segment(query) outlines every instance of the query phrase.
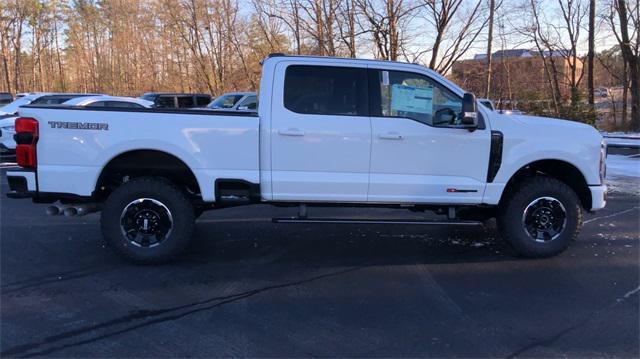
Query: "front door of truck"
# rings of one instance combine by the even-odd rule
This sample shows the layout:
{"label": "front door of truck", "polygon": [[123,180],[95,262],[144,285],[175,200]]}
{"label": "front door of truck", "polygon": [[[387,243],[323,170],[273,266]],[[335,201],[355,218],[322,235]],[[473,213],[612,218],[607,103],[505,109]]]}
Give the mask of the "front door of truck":
{"label": "front door of truck", "polygon": [[415,203],[462,203],[466,204],[481,203],[485,187],[489,159],[490,131],[480,119],[480,128],[474,131],[454,127],[460,123],[459,115],[463,99],[435,80],[423,74],[402,71],[372,70],[369,75],[372,86],[371,100],[372,144],[370,181],[368,200],[372,202]]}
{"label": "front door of truck", "polygon": [[367,198],[371,142],[371,127],[368,113],[367,70],[344,63],[328,66],[326,61],[319,64],[308,63],[304,65],[282,62],[276,72],[275,84],[284,84],[274,88],[271,116],[271,175],[273,200],[290,201],[303,200],[308,201],[365,202]]}

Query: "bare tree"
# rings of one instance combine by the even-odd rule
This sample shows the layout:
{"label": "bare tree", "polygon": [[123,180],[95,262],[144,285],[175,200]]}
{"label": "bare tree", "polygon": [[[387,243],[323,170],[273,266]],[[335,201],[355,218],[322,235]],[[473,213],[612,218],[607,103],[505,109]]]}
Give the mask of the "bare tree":
{"label": "bare tree", "polygon": [[[631,96],[631,128],[636,131],[640,130],[640,50],[640,6],[636,0],[633,5],[625,0],[615,0],[612,6],[613,9],[611,17],[612,30],[619,42],[625,64],[629,72]],[[617,14],[618,21],[617,26],[613,18],[613,14]],[[632,29],[630,34],[629,28]]]}

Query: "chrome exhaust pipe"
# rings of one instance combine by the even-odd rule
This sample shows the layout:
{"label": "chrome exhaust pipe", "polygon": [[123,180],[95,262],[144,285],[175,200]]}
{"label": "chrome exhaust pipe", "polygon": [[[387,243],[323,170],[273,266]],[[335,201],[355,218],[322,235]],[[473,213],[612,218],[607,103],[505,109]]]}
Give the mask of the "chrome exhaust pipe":
{"label": "chrome exhaust pipe", "polygon": [[64,209],[64,215],[68,217],[79,217],[84,216],[88,214],[96,212],[101,210],[102,206],[97,203],[87,203],[85,204],[80,204],[68,207]]}
{"label": "chrome exhaust pipe", "polygon": [[88,214],[100,211],[102,209],[102,205],[97,203],[86,203],[88,204],[84,204],[76,206],[75,205],[76,212],[76,216],[84,216]]}
{"label": "chrome exhaust pipe", "polygon": [[60,207],[55,205],[52,205],[46,208],[46,214],[50,216],[55,216],[64,214],[63,213],[63,208]]}
{"label": "chrome exhaust pipe", "polygon": [[72,217],[76,216],[78,212],[76,208],[72,207],[66,207],[63,212],[66,217]]}

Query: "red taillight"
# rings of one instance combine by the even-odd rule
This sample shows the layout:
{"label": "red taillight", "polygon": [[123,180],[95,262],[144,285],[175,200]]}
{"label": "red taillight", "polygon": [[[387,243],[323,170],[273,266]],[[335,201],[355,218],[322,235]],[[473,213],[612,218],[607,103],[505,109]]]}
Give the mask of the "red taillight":
{"label": "red taillight", "polygon": [[16,161],[19,166],[26,168],[36,168],[37,164],[36,147],[39,133],[37,120],[30,118],[19,117],[21,118],[16,119],[15,124],[16,135],[14,136],[17,144],[16,149]]}

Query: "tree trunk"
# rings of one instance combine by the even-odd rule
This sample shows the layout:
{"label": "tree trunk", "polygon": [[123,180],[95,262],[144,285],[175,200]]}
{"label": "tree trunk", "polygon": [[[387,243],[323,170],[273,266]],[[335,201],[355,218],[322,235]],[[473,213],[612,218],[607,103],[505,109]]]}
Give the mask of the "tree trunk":
{"label": "tree trunk", "polygon": [[486,85],[484,95],[485,98],[489,98],[491,90],[492,64],[492,49],[493,33],[493,29],[495,6],[495,0],[490,0],[488,32],[487,48],[487,52],[486,77]]}
{"label": "tree trunk", "polygon": [[595,46],[595,14],[596,0],[590,0],[589,10],[588,49],[588,76],[587,80],[588,94],[588,102],[593,108],[594,102],[594,68]]}

